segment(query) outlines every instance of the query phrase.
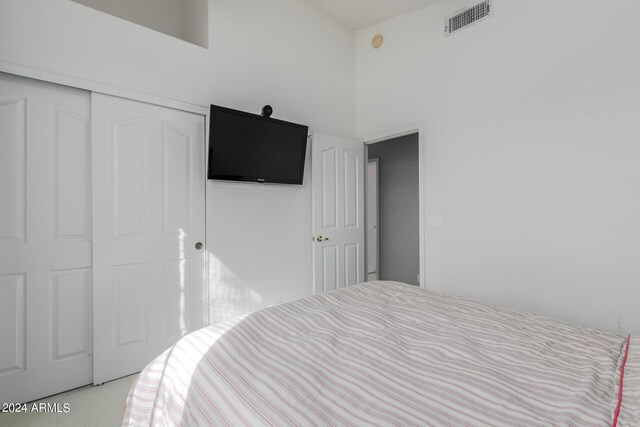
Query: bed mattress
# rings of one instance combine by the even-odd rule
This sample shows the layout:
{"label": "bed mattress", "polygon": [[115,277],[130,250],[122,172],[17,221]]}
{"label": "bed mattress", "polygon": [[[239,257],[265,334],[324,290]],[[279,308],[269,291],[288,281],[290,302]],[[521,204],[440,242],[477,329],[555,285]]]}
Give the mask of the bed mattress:
{"label": "bed mattress", "polygon": [[560,321],[513,310],[492,307],[394,282],[371,282],[277,306],[188,334],[144,369],[129,393],[123,421],[124,426],[208,426],[287,426],[511,426],[640,426],[640,346],[636,337],[570,326]]}

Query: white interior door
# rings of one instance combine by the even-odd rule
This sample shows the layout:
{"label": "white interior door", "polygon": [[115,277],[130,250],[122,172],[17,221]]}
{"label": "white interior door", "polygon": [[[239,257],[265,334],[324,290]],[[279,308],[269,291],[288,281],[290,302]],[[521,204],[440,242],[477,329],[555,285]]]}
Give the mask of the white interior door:
{"label": "white interior door", "polygon": [[0,73],[0,403],[26,402],[91,383],[92,377],[91,340],[91,267],[91,183],[90,94],[84,91]]}
{"label": "white interior door", "polygon": [[204,116],[172,109],[94,93],[92,97],[93,125],[94,245],[94,383],[98,384],[139,371],[154,358],[184,334],[205,325],[205,275],[204,252],[205,224],[205,183]]}
{"label": "white interior door", "polygon": [[367,229],[367,272],[370,277],[378,271],[378,192],[379,159],[368,159],[367,170],[367,199],[366,203],[367,209],[366,213]]}
{"label": "white interior door", "polygon": [[315,133],[312,142],[313,243],[314,293],[320,293],[337,289],[363,282],[365,276],[364,247],[365,235],[364,212],[364,145],[356,141],[333,136]]}

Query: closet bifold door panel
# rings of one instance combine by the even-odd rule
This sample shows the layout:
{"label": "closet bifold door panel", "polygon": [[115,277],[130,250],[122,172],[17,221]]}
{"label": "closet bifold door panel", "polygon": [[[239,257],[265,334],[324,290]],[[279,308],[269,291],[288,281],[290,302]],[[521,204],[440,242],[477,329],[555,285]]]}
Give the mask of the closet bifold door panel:
{"label": "closet bifold door panel", "polygon": [[90,92],[0,73],[0,403],[23,403],[92,383],[92,269]]}
{"label": "closet bifold door panel", "polygon": [[203,246],[205,234],[205,116],[125,99],[94,93],[92,99],[93,170],[94,338],[94,383],[98,384],[139,371],[183,335],[205,325],[205,250]]}

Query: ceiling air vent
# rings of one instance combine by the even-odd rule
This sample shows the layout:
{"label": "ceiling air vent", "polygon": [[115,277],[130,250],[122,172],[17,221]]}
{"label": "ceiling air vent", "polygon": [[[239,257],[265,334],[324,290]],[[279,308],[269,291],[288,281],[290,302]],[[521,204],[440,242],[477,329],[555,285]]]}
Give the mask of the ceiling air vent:
{"label": "ceiling air vent", "polygon": [[472,6],[458,11],[447,19],[445,29],[445,34],[450,35],[470,25],[480,21],[490,16],[492,9],[492,0],[486,0]]}

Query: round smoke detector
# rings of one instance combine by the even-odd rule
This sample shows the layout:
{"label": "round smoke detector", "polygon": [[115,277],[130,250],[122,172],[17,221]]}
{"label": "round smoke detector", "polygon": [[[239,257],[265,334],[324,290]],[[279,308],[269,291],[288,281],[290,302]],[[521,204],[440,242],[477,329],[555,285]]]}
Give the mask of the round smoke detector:
{"label": "round smoke detector", "polygon": [[372,39],[371,44],[373,48],[377,49],[381,47],[383,43],[383,36],[380,34],[376,34]]}

